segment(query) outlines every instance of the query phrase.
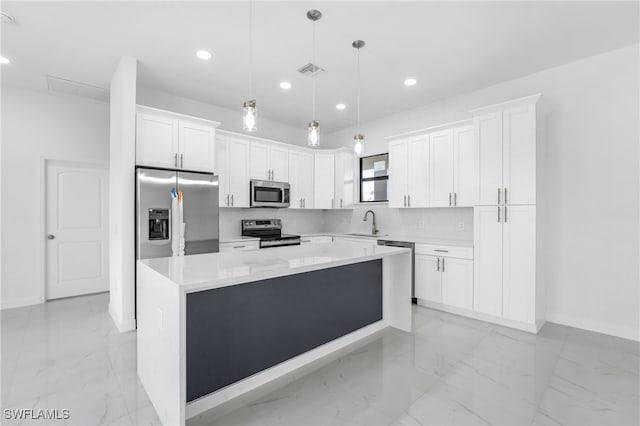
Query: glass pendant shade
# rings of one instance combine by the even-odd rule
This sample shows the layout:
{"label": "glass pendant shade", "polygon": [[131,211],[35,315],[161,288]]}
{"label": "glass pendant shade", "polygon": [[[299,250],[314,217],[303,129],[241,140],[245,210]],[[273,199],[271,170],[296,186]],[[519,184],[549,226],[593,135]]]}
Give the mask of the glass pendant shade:
{"label": "glass pendant shade", "polygon": [[357,156],[360,157],[364,151],[364,135],[360,134],[358,134],[354,136],[354,151]]}
{"label": "glass pendant shade", "polygon": [[319,146],[320,142],[319,124],[318,122],[314,120],[309,123],[308,130],[308,145],[314,147]]}
{"label": "glass pendant shade", "polygon": [[253,132],[257,130],[256,124],[257,120],[256,100],[250,100],[243,103],[243,130]]}

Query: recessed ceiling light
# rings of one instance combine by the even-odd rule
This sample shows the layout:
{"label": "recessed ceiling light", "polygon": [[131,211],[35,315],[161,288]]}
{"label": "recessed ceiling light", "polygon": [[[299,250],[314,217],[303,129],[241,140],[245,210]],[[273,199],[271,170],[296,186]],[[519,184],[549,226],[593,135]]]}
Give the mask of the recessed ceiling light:
{"label": "recessed ceiling light", "polygon": [[414,78],[409,78],[405,80],[404,83],[405,86],[412,86],[416,84],[417,82],[418,81]]}
{"label": "recessed ceiling light", "polygon": [[346,105],[342,103],[338,103],[337,105],[336,103],[336,109],[339,110],[344,110],[346,109]]}
{"label": "recessed ceiling light", "polygon": [[287,90],[291,88],[292,87],[291,83],[286,81],[282,81],[279,85],[281,89]]}
{"label": "recessed ceiling light", "polygon": [[9,59],[3,56],[0,56],[0,64],[9,64],[12,62]]}
{"label": "recessed ceiling light", "polygon": [[196,53],[197,57],[203,60],[209,60],[212,58],[212,54],[208,51],[204,50],[198,50]]}

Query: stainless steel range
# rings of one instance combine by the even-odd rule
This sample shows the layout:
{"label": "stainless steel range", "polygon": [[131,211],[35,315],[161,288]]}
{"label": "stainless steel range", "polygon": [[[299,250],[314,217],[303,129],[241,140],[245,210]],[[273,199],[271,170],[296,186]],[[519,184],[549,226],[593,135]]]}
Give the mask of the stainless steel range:
{"label": "stainless steel range", "polygon": [[242,236],[255,237],[260,239],[260,248],[278,247],[282,246],[299,245],[302,243],[299,235],[282,234],[282,224],[280,219],[267,219],[265,220],[242,220]]}

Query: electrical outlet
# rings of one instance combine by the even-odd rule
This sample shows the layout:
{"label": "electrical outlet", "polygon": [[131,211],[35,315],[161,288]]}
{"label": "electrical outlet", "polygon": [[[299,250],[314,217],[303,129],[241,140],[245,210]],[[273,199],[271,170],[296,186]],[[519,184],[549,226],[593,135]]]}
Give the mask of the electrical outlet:
{"label": "electrical outlet", "polygon": [[424,229],[425,227],[425,222],[422,220],[421,219],[418,223],[418,227],[421,229]]}
{"label": "electrical outlet", "polygon": [[464,231],[464,222],[459,222],[458,225],[458,230],[462,231],[463,229]]}

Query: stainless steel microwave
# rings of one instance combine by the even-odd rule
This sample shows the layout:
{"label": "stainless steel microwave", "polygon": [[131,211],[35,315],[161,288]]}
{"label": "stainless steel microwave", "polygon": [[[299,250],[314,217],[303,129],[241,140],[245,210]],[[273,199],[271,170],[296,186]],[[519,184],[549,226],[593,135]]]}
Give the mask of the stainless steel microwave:
{"label": "stainless steel microwave", "polygon": [[250,180],[250,207],[262,207],[285,208],[289,207],[289,201],[290,187],[289,183],[283,182],[266,181],[258,180]]}

